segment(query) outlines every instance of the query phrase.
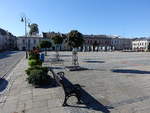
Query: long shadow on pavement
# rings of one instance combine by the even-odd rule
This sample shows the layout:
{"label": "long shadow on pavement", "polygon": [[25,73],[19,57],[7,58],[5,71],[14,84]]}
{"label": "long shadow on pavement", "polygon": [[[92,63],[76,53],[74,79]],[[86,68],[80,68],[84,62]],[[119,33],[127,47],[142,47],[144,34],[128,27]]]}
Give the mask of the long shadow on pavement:
{"label": "long shadow on pavement", "polygon": [[120,73],[125,73],[138,74],[150,74],[150,71],[143,71],[139,70],[125,69],[114,69],[110,71],[113,71],[111,72]]}
{"label": "long shadow on pavement", "polygon": [[1,52],[0,55],[0,59],[7,58],[5,57],[10,57],[11,54],[14,54],[18,52],[16,51],[7,51],[5,52]]}
{"label": "long shadow on pavement", "polygon": [[49,77],[49,84],[47,84],[34,87],[37,88],[42,88],[46,89],[51,88],[59,87],[59,86],[53,78]]}
{"label": "long shadow on pavement", "polygon": [[60,55],[60,57],[72,57],[72,55]]}
{"label": "long shadow on pavement", "polygon": [[105,63],[105,61],[93,60],[86,60],[83,62],[90,63]]}
{"label": "long shadow on pavement", "polygon": [[8,82],[8,81],[2,78],[0,80],[0,92],[1,92],[7,88]]}
{"label": "long shadow on pavement", "polygon": [[[86,105],[85,106],[75,105],[70,105],[67,107],[73,107],[82,108],[94,110],[103,112],[104,113],[109,113],[111,112],[107,109],[112,109],[112,107],[105,106],[102,104],[91,95],[85,90],[81,87],[80,92],[81,90],[81,100],[82,104]],[[72,84],[69,80],[65,77],[65,81],[66,79],[68,83],[69,82]]]}

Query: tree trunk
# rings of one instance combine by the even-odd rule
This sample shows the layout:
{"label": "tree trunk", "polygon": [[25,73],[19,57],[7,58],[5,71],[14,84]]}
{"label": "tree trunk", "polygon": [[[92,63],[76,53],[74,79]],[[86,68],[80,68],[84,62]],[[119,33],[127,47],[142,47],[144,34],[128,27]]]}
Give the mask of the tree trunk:
{"label": "tree trunk", "polygon": [[77,49],[78,48],[73,48],[72,53],[72,65],[75,66],[79,66],[78,60]]}
{"label": "tree trunk", "polygon": [[56,45],[56,58],[58,62],[60,60],[59,57],[58,45]]}
{"label": "tree trunk", "polygon": [[45,56],[47,56],[47,48],[45,48]]}

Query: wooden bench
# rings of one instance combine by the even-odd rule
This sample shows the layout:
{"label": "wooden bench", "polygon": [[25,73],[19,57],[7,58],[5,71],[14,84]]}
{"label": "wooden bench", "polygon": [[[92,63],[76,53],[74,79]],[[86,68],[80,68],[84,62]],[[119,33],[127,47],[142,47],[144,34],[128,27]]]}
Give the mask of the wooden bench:
{"label": "wooden bench", "polygon": [[67,101],[69,97],[74,96],[76,97],[78,101],[77,100],[77,104],[80,104],[81,103],[81,99],[79,98],[81,98],[80,85],[78,84],[73,85],[69,80],[64,77],[64,72],[58,72],[57,74],[53,74],[55,73],[53,72],[52,71],[54,78],[59,85],[61,86],[64,91],[65,95],[65,98],[63,103],[62,106],[68,106]]}

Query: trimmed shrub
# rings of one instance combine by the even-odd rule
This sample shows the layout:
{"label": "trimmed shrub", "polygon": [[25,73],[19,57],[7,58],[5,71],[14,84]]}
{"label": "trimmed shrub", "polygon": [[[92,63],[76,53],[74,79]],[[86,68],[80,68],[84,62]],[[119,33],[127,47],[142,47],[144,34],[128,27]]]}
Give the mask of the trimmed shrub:
{"label": "trimmed shrub", "polygon": [[38,60],[39,60],[39,53],[33,52],[35,51],[30,51],[29,54],[29,60],[33,59]]}
{"label": "trimmed shrub", "polygon": [[41,66],[37,67],[34,67],[30,68],[27,70],[26,71],[27,75],[28,73],[27,81],[31,84],[35,86],[46,85],[50,83],[50,79],[51,80],[49,75],[48,74],[48,69],[47,68],[39,67]]}
{"label": "trimmed shrub", "polygon": [[30,55],[29,57],[29,61],[30,60],[34,59],[37,60],[39,59],[38,55]]}
{"label": "trimmed shrub", "polygon": [[31,67],[36,65],[37,64],[37,60],[31,59],[32,60],[28,60],[29,67],[30,65]]}
{"label": "trimmed shrub", "polygon": [[35,86],[46,85],[50,83],[51,82],[51,78],[48,74],[48,68],[46,67],[42,67],[42,62],[39,58],[39,53],[38,53],[35,51],[30,51],[29,56],[28,63],[30,67],[26,70],[26,74],[28,75],[27,79],[28,83],[29,83]]}
{"label": "trimmed shrub", "polygon": [[30,75],[31,71],[35,69],[39,70],[43,70],[43,72],[48,73],[48,68],[47,67],[43,67],[39,65],[35,65],[35,66],[30,67],[26,70],[26,74],[29,75]]}
{"label": "trimmed shrub", "polygon": [[38,65],[42,65],[42,61],[33,59],[32,59],[28,61],[29,66],[34,67],[32,66]]}

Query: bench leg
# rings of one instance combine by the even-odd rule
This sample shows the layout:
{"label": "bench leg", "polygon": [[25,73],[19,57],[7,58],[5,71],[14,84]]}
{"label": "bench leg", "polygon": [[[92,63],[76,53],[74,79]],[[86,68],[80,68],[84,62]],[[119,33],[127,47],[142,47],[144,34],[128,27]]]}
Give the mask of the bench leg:
{"label": "bench leg", "polygon": [[67,101],[68,97],[65,96],[65,98],[62,106],[68,106]]}
{"label": "bench leg", "polygon": [[76,96],[78,101],[77,104],[81,104],[81,97],[78,93],[77,96]]}

